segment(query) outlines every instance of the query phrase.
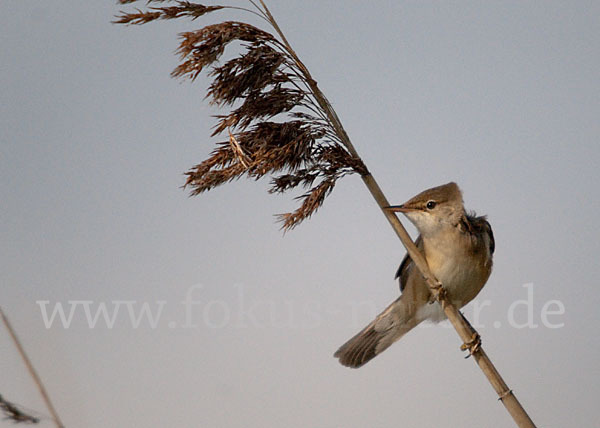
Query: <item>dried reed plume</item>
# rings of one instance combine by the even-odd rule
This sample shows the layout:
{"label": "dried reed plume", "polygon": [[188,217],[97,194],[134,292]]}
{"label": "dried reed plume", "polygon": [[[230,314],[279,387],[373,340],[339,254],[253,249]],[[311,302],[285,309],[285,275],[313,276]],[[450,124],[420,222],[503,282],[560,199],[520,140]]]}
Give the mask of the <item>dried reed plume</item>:
{"label": "dried reed plume", "polygon": [[[37,387],[52,417],[52,419],[57,428],[65,428],[50,399],[50,397],[41,379],[37,373],[23,346],[4,311],[0,308],[0,319],[7,330],[14,344],[30,375]],[[15,405],[2,400],[0,403],[0,410],[3,410],[8,417],[18,422],[37,423],[37,420],[19,410]]]}
{"label": "dried reed plume", "polygon": [[[290,229],[315,213],[333,189],[338,179],[353,173],[365,175],[369,172],[359,158],[351,154],[341,141],[326,113],[319,104],[311,89],[312,80],[285,44],[271,34],[244,22],[226,21],[181,34],[178,50],[181,62],[172,72],[173,77],[195,80],[204,69],[213,79],[208,89],[207,96],[212,104],[229,109],[229,114],[217,116],[213,136],[228,133],[227,141],[219,142],[209,157],[188,171],[185,185],[191,188],[191,194],[196,195],[243,176],[255,179],[267,176],[271,178],[270,193],[282,193],[298,188],[305,189],[299,197],[300,205],[294,212],[279,215],[283,229]],[[121,12],[114,22],[122,24],[144,24],[152,21],[185,17],[195,19],[210,12],[233,7],[225,6],[206,6],[185,1],[151,0],[146,3],[170,3],[168,7],[149,7],[145,10],[136,9],[132,12]],[[227,46],[235,42],[243,51],[239,54],[223,63],[219,62]],[[269,21],[267,12],[256,4],[254,13]],[[120,0],[120,4],[134,3],[130,0]]]}
{"label": "dried reed plume", "polygon": [[[263,0],[249,0],[252,9],[228,6],[206,6],[185,1],[147,0],[147,10],[121,11],[114,22],[124,24],[143,24],[156,20],[184,17],[195,18],[220,9],[241,9],[258,16],[272,27],[276,36],[246,23],[227,21],[181,34],[178,52],[182,61],[171,74],[175,77],[194,79],[209,66],[208,75],[213,78],[207,96],[212,104],[229,109],[229,114],[218,116],[213,136],[228,131],[228,140],[218,144],[209,157],[188,171],[186,186],[192,187],[192,194],[198,194],[245,175],[256,180],[268,174],[271,178],[271,193],[283,193],[298,187],[304,188],[306,192],[297,198],[302,202],[296,211],[279,216],[285,230],[293,228],[316,211],[332,191],[338,179],[350,174],[358,173],[407,250],[408,254],[424,277],[433,295],[440,303],[445,313],[482,371],[519,427],[534,427],[533,423],[513,393],[508,387],[477,340],[479,336],[447,297],[442,286],[431,272],[423,255],[417,248],[395,214],[384,208],[390,204],[373,177],[362,162],[334,110],[285,37]],[[217,62],[232,41],[241,45],[243,52],[222,64]],[[170,3],[170,7],[150,7],[158,3]],[[120,4],[132,3],[136,0],[119,0]]]}
{"label": "dried reed plume", "polygon": [[35,424],[39,423],[39,418],[34,417],[28,414],[23,411],[16,405],[4,399],[4,398],[0,393],[0,411],[6,415],[4,419],[9,420],[15,423],[22,423]]}

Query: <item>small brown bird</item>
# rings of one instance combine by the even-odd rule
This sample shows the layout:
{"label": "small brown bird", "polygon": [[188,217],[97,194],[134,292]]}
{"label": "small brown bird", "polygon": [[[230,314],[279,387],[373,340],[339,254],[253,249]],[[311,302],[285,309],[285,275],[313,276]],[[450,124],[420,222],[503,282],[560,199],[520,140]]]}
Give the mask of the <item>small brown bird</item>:
{"label": "small brown bird", "polygon": [[[491,227],[485,217],[479,217],[465,212],[461,191],[455,182],[425,190],[399,206],[387,207],[392,211],[401,212],[414,224],[420,233],[415,243],[426,259],[430,270],[442,284],[450,301],[459,309],[471,301],[482,289],[492,271],[492,258],[495,243]],[[343,365],[354,368],[360,367],[382,352],[421,322],[427,320],[438,322],[446,318],[441,306],[433,299],[428,286],[408,254],[402,260],[396,275],[400,283],[401,296],[390,305],[361,331],[338,349],[335,355]]]}

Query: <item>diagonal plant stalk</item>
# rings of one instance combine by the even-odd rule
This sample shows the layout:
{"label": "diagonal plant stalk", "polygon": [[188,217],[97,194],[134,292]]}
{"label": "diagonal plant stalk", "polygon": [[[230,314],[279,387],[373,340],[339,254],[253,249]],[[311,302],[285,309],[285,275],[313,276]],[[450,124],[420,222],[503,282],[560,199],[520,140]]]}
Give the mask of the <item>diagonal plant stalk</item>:
{"label": "diagonal plant stalk", "polygon": [[[433,295],[441,305],[447,317],[465,345],[474,344],[471,354],[494,389],[502,402],[519,427],[528,428],[536,427],[533,422],[512,391],[505,382],[483,349],[480,343],[479,335],[466,319],[450,301],[444,292],[443,285],[435,277],[430,270],[425,258],[416,246],[395,213],[385,209],[390,204],[372,174],[360,175],[364,183],[377,203],[419,270],[425,279]],[[353,156],[360,158],[356,150],[333,108],[312,77],[308,69],[299,58],[289,43],[264,2],[260,1],[270,22],[282,40],[290,54],[297,62],[299,68],[305,76],[313,94],[335,129],[343,144]]]}
{"label": "diagonal plant stalk", "polygon": [[[247,47],[249,55],[269,46],[274,51],[265,56],[257,55],[255,60],[263,66],[277,57],[276,52],[283,53],[283,57],[271,72],[271,79],[248,86],[241,71],[234,77],[231,72],[236,67],[215,67],[211,73],[215,80],[209,89],[212,102],[221,106],[242,100],[245,104],[227,116],[222,116],[214,135],[228,129],[229,139],[213,152],[212,156],[189,172],[187,185],[194,187],[193,194],[201,193],[245,174],[254,179],[287,170],[287,175],[273,178],[271,193],[282,193],[298,186],[311,187],[319,177],[322,181],[300,197],[303,203],[293,214],[285,214],[282,218],[284,229],[290,229],[315,212],[332,189],[338,179],[348,174],[358,173],[426,281],[433,295],[438,301],[463,342],[463,349],[468,349],[518,426],[530,428],[535,426],[482,348],[479,336],[464,317],[448,299],[441,284],[431,272],[424,257],[415,245],[397,216],[384,208],[390,205],[375,179],[363,163],[335,111],[304,64],[294,50],[263,0],[248,0],[256,9],[259,16],[272,26],[280,40],[248,24],[227,22],[214,26],[208,26],[198,32],[183,33],[179,52],[185,61],[173,71],[172,76],[194,79],[204,67],[216,61],[231,38],[254,44]],[[229,6],[205,6],[187,2],[172,0],[176,6],[150,8],[153,12],[122,13],[115,22],[123,24],[141,24],[157,19],[171,19],[181,16],[196,18],[213,10],[233,8]],[[307,141],[298,144],[299,137],[283,137],[273,128],[282,125],[264,121],[266,117],[286,114],[303,120],[286,123],[287,125],[314,126],[315,133],[308,136]],[[284,83],[296,89],[275,100],[285,99],[286,107],[248,112],[247,102],[252,96],[273,94],[270,88],[279,88]],[[303,107],[313,114],[293,113],[290,105]],[[282,155],[282,147],[289,148],[293,156]],[[232,29],[244,29],[235,37],[230,37]],[[242,129],[236,137],[228,127]],[[167,0],[149,0],[148,3],[163,3]],[[276,74],[280,64],[287,71]],[[118,0],[122,5],[136,0]],[[302,158],[293,157],[294,153],[302,153]],[[249,131],[244,131],[252,124],[256,125]]]}
{"label": "diagonal plant stalk", "polygon": [[57,428],[65,428],[59,416],[50,399],[50,397],[34,367],[27,355],[15,331],[1,308],[0,309],[0,317],[9,333],[13,342],[26,366],[29,373],[37,387],[46,405],[52,416],[52,418]]}

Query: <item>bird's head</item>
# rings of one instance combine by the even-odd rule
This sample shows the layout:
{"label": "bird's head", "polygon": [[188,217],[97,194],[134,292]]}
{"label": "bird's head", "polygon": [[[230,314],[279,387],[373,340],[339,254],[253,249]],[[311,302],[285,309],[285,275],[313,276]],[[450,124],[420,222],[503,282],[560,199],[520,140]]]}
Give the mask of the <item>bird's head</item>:
{"label": "bird's head", "polygon": [[445,227],[457,225],[464,213],[464,208],[461,190],[456,183],[452,182],[426,190],[422,192],[410,199],[402,205],[390,206],[385,209],[395,212],[402,212],[417,228],[423,236],[430,236],[436,233]]}

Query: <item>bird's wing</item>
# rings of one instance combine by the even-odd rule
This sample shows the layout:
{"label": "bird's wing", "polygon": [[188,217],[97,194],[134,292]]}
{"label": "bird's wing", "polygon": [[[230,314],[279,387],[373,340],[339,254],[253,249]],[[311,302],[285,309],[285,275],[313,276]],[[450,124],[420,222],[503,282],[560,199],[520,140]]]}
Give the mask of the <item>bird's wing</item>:
{"label": "bird's wing", "polygon": [[493,254],[495,250],[495,241],[493,233],[491,226],[488,221],[484,217],[484,227],[489,237],[490,242],[489,244],[490,250],[490,254]]}
{"label": "bird's wing", "polygon": [[485,233],[489,239],[489,243],[488,241],[490,255],[493,255],[495,248],[495,242],[493,232],[490,224],[487,220],[486,216],[482,216],[478,217],[473,214],[466,214],[462,221],[462,226],[464,230],[468,232],[476,239],[480,239]]}
{"label": "bird's wing", "polygon": [[[408,276],[407,274],[408,270],[413,263],[411,258],[407,252],[402,261],[396,273],[395,278],[399,278],[400,288],[401,293],[405,288]],[[420,251],[423,251],[423,244],[421,234],[416,238],[415,244]]]}

